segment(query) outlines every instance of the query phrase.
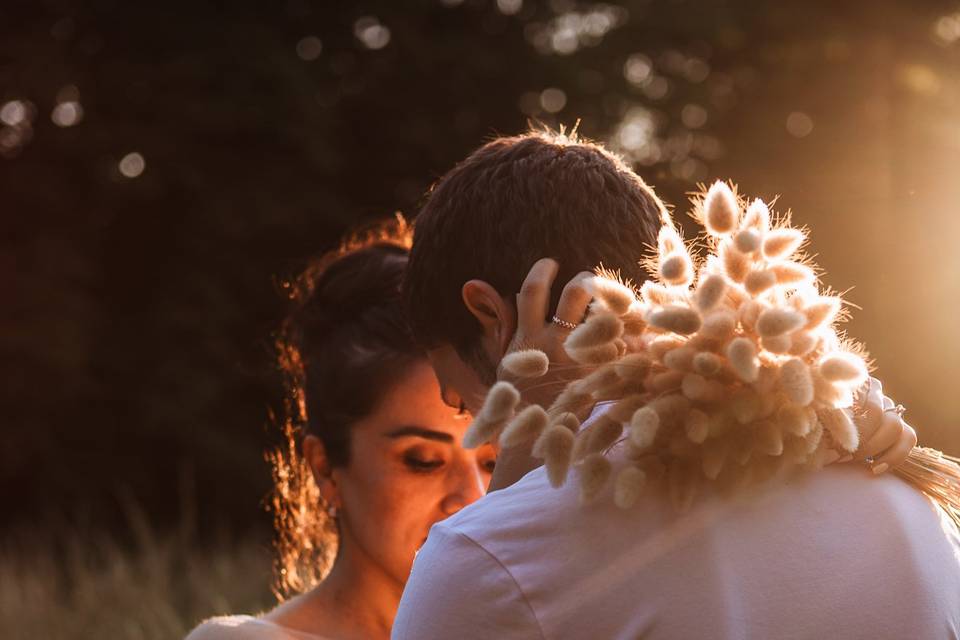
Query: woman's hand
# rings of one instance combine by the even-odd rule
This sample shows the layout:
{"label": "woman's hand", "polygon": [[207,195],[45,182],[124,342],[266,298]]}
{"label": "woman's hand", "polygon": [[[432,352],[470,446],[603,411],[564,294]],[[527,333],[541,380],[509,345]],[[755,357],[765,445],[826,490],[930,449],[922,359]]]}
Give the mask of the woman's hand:
{"label": "woman's hand", "polygon": [[[595,276],[590,272],[580,272],[565,285],[554,314],[549,313],[551,290],[560,266],[555,259],[546,258],[536,262],[525,279],[517,298],[517,329],[506,353],[527,349],[538,349],[547,355],[550,365],[546,375],[534,379],[514,380],[502,369],[497,377],[511,381],[522,394],[524,402],[549,407],[566,385],[572,380],[583,377],[590,369],[572,362],[562,345],[574,326],[582,322],[592,298],[587,284]],[[559,319],[561,323],[554,322],[553,318]]]}
{"label": "woman's hand", "polygon": [[863,411],[856,417],[855,422],[860,433],[861,446],[854,454],[854,459],[867,461],[874,473],[879,474],[904,462],[912,449],[917,443],[917,436],[915,430],[905,422],[891,399],[883,394],[881,381],[871,377]]}
{"label": "woman's hand", "polygon": [[[530,270],[517,296],[517,329],[509,345],[507,353],[525,349],[538,349],[548,355],[549,369],[545,375],[537,378],[522,380],[511,379],[505,371],[500,370],[497,376],[513,383],[521,393],[524,402],[549,407],[569,382],[585,375],[587,369],[573,362],[566,354],[563,344],[571,329],[551,320],[555,318],[571,325],[579,324],[583,320],[592,297],[586,285],[593,274],[589,272],[580,272],[565,285],[555,313],[549,314],[551,290],[559,269],[557,261],[548,258],[537,261]],[[488,490],[492,491],[510,486],[530,471],[540,466],[542,462],[531,455],[532,442],[520,446],[501,449]]]}

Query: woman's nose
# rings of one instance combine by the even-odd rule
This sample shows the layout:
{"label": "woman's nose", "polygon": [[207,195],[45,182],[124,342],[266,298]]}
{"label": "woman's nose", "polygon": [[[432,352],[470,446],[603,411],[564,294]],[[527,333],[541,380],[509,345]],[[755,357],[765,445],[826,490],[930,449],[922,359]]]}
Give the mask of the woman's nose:
{"label": "woman's nose", "polygon": [[474,461],[462,460],[451,473],[449,491],[442,501],[441,508],[445,515],[449,516],[482,497],[485,493],[485,485],[479,469]]}

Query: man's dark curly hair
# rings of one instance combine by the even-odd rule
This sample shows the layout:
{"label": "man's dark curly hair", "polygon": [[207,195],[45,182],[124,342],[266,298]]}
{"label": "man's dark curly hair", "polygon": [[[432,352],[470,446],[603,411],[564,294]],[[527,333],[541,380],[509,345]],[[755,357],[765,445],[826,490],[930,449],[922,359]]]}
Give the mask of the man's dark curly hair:
{"label": "man's dark curly hair", "polygon": [[563,134],[537,131],[514,137],[498,137],[479,148],[435,183],[415,223],[414,241],[403,286],[404,305],[415,337],[426,349],[449,343],[469,362],[475,354],[481,330],[478,321],[466,310],[461,297],[462,284],[473,278],[483,279],[505,297],[518,293],[529,268],[540,258],[552,257],[561,264],[550,306],[554,309],[563,286],[575,273],[602,265],[639,284],[648,277],[638,260],[655,242],[665,208],[652,189],[619,158],[596,144]]}

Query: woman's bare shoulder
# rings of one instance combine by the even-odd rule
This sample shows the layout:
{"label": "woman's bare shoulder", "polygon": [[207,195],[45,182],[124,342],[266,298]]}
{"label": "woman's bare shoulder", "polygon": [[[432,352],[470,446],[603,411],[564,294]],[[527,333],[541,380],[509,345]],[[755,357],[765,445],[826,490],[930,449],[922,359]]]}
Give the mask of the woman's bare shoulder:
{"label": "woman's bare shoulder", "polygon": [[256,618],[246,615],[235,615],[231,616],[220,616],[209,619],[200,624],[187,636],[185,640],[253,640],[279,638],[284,636],[272,634],[269,626],[264,626]]}
{"label": "woman's bare shoulder", "polygon": [[184,640],[306,640],[310,639],[321,640],[321,637],[291,630],[270,621],[247,615],[236,615],[211,618],[198,626]]}

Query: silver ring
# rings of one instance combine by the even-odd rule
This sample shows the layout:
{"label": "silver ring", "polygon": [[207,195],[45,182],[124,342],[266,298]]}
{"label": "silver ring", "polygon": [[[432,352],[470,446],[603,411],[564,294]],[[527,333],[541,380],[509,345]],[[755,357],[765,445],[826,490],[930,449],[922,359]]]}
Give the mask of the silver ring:
{"label": "silver ring", "polygon": [[563,328],[570,330],[576,329],[578,325],[577,323],[574,323],[563,320],[554,315],[551,322]]}

